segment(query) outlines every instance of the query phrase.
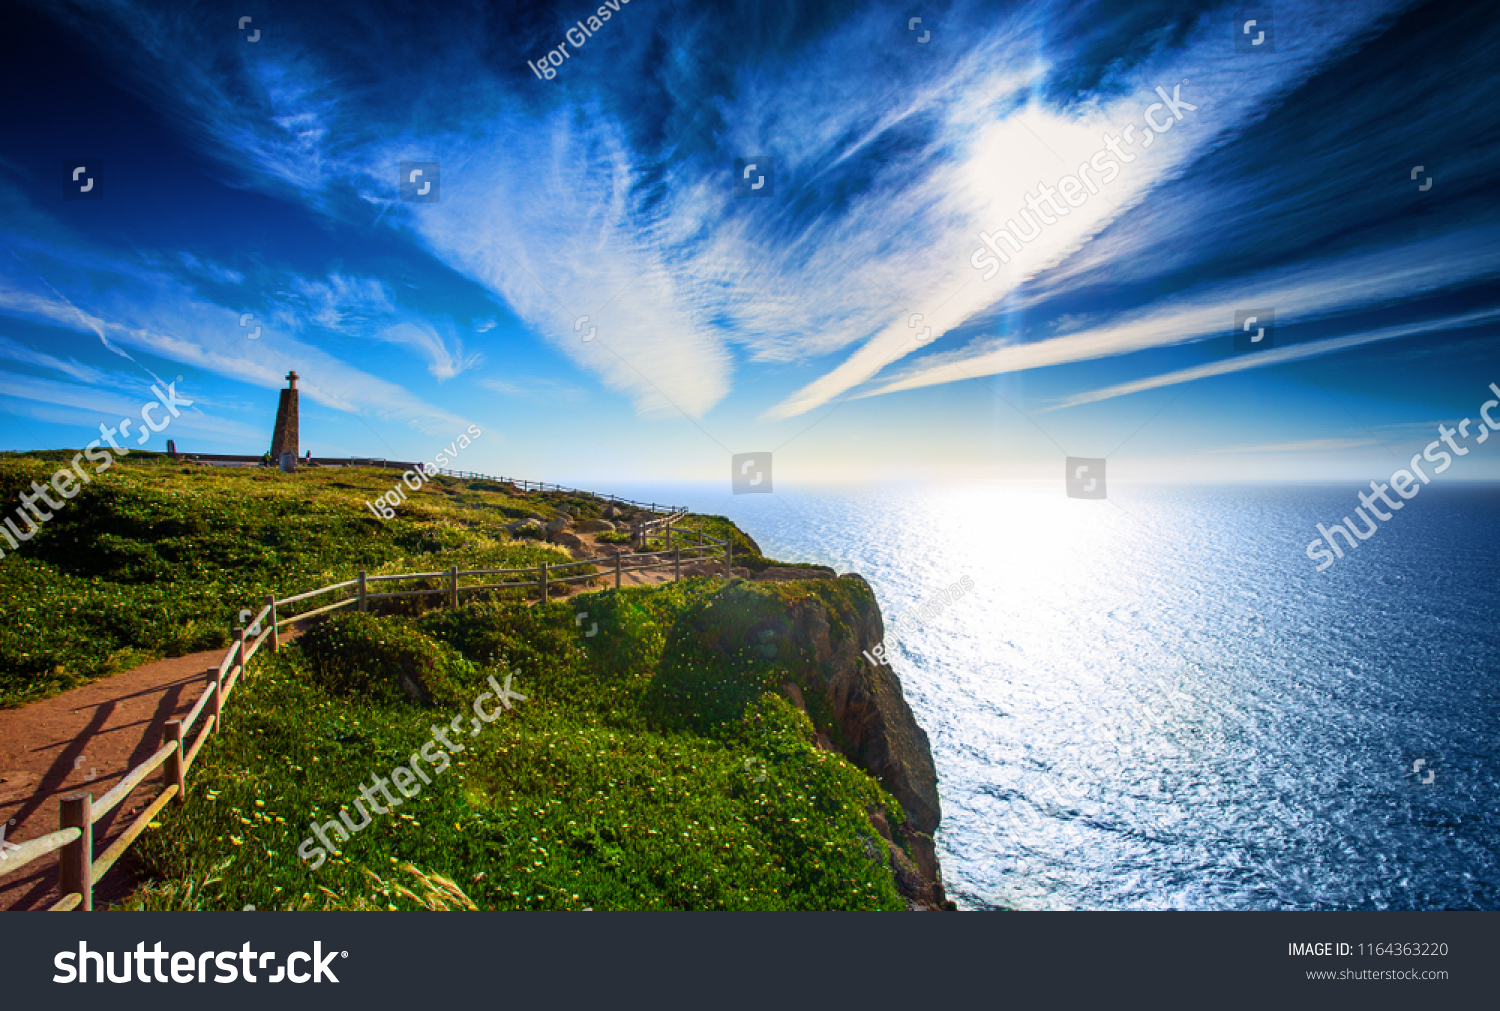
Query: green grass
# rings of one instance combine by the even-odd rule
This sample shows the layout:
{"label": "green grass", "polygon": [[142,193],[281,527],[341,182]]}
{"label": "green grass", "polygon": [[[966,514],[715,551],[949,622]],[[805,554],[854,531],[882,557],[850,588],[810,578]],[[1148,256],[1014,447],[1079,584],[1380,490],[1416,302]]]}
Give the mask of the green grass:
{"label": "green grass", "polygon": [[[0,598],[8,602],[0,629],[0,709],[22,705],[163,656],[226,647],[241,609],[259,610],[268,594],[281,597],[352,578],[363,568],[373,574],[471,567],[516,567],[569,560],[567,553],[529,541],[514,541],[501,529],[505,522],[566,503],[584,518],[599,516],[602,503],[560,494],[507,495],[495,483],[439,477],[398,509],[396,519],[381,521],[363,506],[400,480],[394,471],[370,468],[306,469],[290,475],[271,468],[234,469],[172,464],[164,457],[134,453],[88,484],[30,539],[0,559]],[[13,510],[32,481],[45,483],[72,452],[50,452],[0,457],[0,509]]]}
{"label": "green grass", "polygon": [[[126,906],[141,909],[446,908],[480,908],[903,909],[866,809],[879,804],[899,826],[900,806],[846,758],[815,748],[813,723],[778,694],[788,658],[764,642],[727,655],[713,642],[729,592],[760,620],[797,595],[820,594],[837,623],[860,586],[846,581],[739,585],[703,579],[585,594],[535,607],[517,590],[447,611],[436,597],[388,602],[386,615],[340,615],[273,656],[262,650],[190,773],[187,803],[170,805],[126,857],[142,883]],[[356,575],[526,565],[568,560],[560,550],[507,536],[504,522],[568,505],[581,520],[598,516],[605,503],[556,493],[519,495],[491,482],[439,478],[382,522],[363,506],[397,482],[395,472],[375,469],[225,469],[174,464],[158,456],[135,454],[97,478],[0,564],[0,597],[10,602],[0,632],[0,707],[23,704],[161,656],[226,646],[239,610]],[[375,773],[385,774],[432,739],[432,725],[470,721],[472,699],[508,671],[525,699],[485,728],[432,784],[358,833],[316,870],[297,856],[313,820],[328,821]],[[45,481],[71,453],[40,453],[0,458],[0,508],[13,508],[32,480]],[[769,566],[752,540],[722,517],[693,517],[714,536],[734,540],[736,565]],[[819,727],[827,731],[826,699],[804,692]]]}
{"label": "green grass", "polygon": [[[865,810],[878,803],[900,824],[900,808],[873,779],[840,756],[814,747],[812,723],[771,688],[781,679],[775,663],[759,653],[727,664],[697,643],[689,616],[713,604],[724,581],[696,579],[658,587],[627,588],[527,609],[487,603],[403,618],[351,616],[328,623],[345,648],[291,646],[262,666],[230,701],[226,731],[210,741],[190,774],[190,796],[136,845],[135,865],[154,880],[128,904],[143,909],[425,908],[401,865],[454,881],[482,909],[904,909]],[[405,761],[457,715],[464,749],[433,783],[353,836],[316,871],[297,854],[313,820],[328,820],[358,796],[359,785]],[[409,701],[381,674],[394,642],[418,651],[436,670],[431,708]],[[506,672],[526,699],[472,736],[471,700]],[[714,710],[690,685],[716,685]]]}
{"label": "green grass", "polygon": [[774,565],[785,565],[790,563],[776,561],[763,556],[759,547],[754,540],[725,517],[716,515],[693,517],[695,526],[700,526],[707,535],[723,540],[727,539],[732,543],[733,564],[735,568],[745,568],[757,572]]}

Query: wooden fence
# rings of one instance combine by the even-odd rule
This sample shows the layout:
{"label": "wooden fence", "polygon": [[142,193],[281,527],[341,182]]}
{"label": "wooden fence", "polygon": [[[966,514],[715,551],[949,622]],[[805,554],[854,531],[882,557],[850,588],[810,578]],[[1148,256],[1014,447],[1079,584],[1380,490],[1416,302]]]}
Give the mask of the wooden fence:
{"label": "wooden fence", "polygon": [[[234,688],[246,677],[249,662],[269,639],[271,652],[279,650],[281,626],[351,606],[365,613],[371,601],[444,594],[447,605],[456,608],[463,592],[538,587],[542,602],[547,602],[550,585],[608,578],[611,571],[559,573],[597,564],[602,559],[588,559],[555,565],[545,563],[529,568],[461,570],[372,576],[361,570],[359,577],[279,600],[271,596],[247,628],[266,628],[247,641],[245,629],[238,629],[221,663],[207,671],[207,686],[186,717],[167,721],[160,748],[96,801],[88,791],[60,797],[59,829],[9,849],[1,869],[8,873],[60,850],[58,867],[59,897],[49,911],[93,910],[93,886],[117,861],[170,801],[186,802],[186,776],[211,733],[222,727],[224,708]],[[680,579],[683,561],[721,560],[724,577],[732,575],[732,543],[705,535],[701,529],[685,530],[675,525],[686,513],[679,511],[635,526],[636,549],[647,547],[654,534],[662,540],[663,550],[615,554],[612,569],[615,588],[620,588],[623,574],[671,565],[674,579]],[[93,825],[124,801],[153,772],[164,765],[164,788],[99,857],[94,857]],[[442,579],[446,585],[413,590],[369,592],[370,583]],[[283,608],[338,591],[350,591],[346,598],[290,615]],[[463,584],[463,577],[522,576],[516,581]],[[191,731],[202,720],[196,736]]]}
{"label": "wooden fence", "polygon": [[514,486],[523,492],[553,492],[576,495],[618,505],[626,505],[655,512],[686,513],[686,507],[677,507],[654,503],[648,503],[551,484],[464,471],[440,469],[438,474],[457,478],[487,480]]}

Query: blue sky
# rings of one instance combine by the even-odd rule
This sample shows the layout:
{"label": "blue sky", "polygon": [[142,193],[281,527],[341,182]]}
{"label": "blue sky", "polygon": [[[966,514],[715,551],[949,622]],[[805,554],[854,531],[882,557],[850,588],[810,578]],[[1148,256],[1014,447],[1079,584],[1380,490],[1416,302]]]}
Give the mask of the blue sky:
{"label": "blue sky", "polygon": [[[284,374],[302,375],[302,445],[317,454],[429,459],[472,422],[486,433],[459,462],[470,469],[606,489],[615,481],[725,480],[732,452],[775,451],[777,484],[996,477],[1060,479],[1063,456],[1110,456],[1111,480],[1361,480],[1379,476],[1480,405],[1500,375],[1500,231],[1492,168],[1500,145],[1500,24],[1478,5],[1326,2],[1273,4],[1271,50],[1237,50],[1240,6],[1178,3],[618,3],[588,36],[568,29],[598,9],[582,3],[423,6],[74,3],[19,10],[3,42],[0,159],[0,447],[81,446],[174,378],[196,405],[150,445],[208,452],[264,452]],[[1026,197],[1079,172],[1112,136],[1130,158],[1092,175],[1028,219]],[[1274,349],[1236,353],[1231,335],[1237,310],[1275,309]],[[986,279],[979,236],[1010,223],[1039,232]],[[400,162],[438,162],[439,201],[402,200]],[[734,195],[735,159],[775,162],[769,197]],[[102,199],[63,200],[71,168],[96,158]],[[1500,463],[1478,453],[1455,478],[1499,478]],[[549,81],[529,68],[552,50],[561,64]]]}

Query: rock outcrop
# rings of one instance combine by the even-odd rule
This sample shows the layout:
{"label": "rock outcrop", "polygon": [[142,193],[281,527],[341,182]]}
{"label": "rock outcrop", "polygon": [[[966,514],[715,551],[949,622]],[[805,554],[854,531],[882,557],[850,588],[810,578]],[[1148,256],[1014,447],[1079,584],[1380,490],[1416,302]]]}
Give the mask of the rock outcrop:
{"label": "rock outcrop", "polygon": [[505,528],[513,537],[537,539],[542,537],[544,532],[541,524],[534,519],[529,518],[518,520],[505,524]]}
{"label": "rock outcrop", "polygon": [[832,579],[817,571],[814,578],[795,582],[733,580],[694,621],[698,641],[729,659],[754,651],[771,661],[786,678],[781,692],[811,718],[822,746],[834,748],[874,776],[900,804],[906,819],[894,833],[884,815],[871,821],[887,847],[899,889],[913,908],[953,908],[945,899],[933,836],[942,818],[936,773],[927,734],[917,723],[892,667],[872,664],[863,654],[884,640],[883,620],[871,588],[861,576],[851,574]]}
{"label": "rock outcrop", "polygon": [[803,579],[831,579],[836,577],[836,573],[830,568],[820,567],[797,567],[771,566],[751,574],[750,578],[755,581],[779,581]]}

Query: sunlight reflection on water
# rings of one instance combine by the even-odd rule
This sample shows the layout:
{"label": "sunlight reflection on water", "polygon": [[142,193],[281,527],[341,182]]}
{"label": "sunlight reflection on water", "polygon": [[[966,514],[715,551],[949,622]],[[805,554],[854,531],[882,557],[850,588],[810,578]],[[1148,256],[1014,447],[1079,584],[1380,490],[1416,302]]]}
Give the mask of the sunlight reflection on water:
{"label": "sunlight reflection on water", "polygon": [[[886,620],[888,653],[934,749],[944,812],[938,843],[951,896],[970,908],[1494,908],[1500,904],[1497,806],[1500,648],[1495,626],[1500,512],[1493,490],[1429,496],[1420,520],[1391,528],[1322,575],[1301,553],[1315,524],[1346,508],[1347,490],[1112,487],[1108,501],[1067,499],[1057,483],[977,483],[841,495],[703,496],[696,508],[729,513],[772,557],[816,561],[863,574],[874,586]],[[896,634],[897,619],[968,575],[975,587],[910,634]],[[1408,772],[1414,754],[1442,764],[1442,779],[1423,788]]]}

